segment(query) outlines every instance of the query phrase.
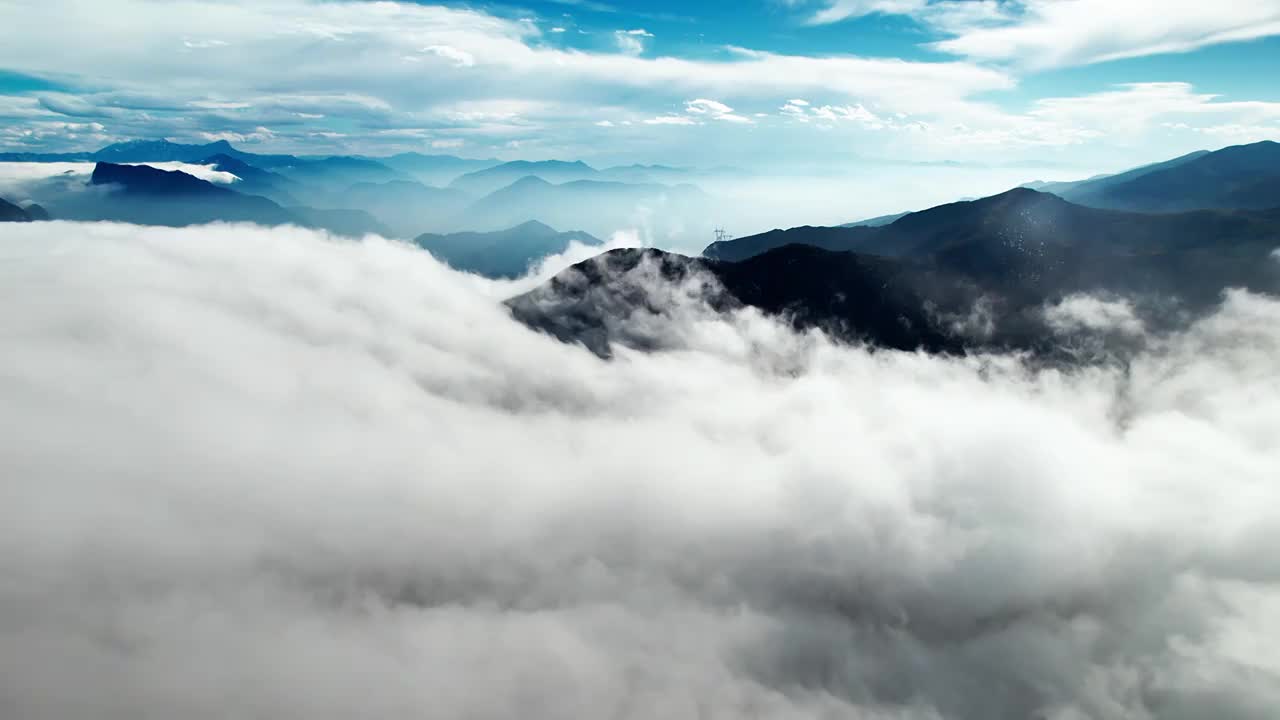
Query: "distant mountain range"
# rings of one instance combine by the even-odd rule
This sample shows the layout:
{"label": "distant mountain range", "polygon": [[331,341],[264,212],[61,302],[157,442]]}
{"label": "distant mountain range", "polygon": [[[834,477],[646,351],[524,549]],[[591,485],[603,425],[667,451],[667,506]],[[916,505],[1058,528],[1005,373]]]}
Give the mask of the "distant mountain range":
{"label": "distant mountain range", "polygon": [[457,226],[456,219],[472,201],[471,196],[459,190],[429,186],[413,180],[393,180],[384,183],[362,182],[350,186],[341,195],[340,202],[367,210],[385,223],[395,237],[410,238],[421,233],[425,229]]}
{"label": "distant mountain range", "polygon": [[646,185],[680,183],[687,183],[691,175],[690,170],[658,165],[640,165],[620,166],[598,169],[580,161],[571,162],[552,160],[548,161],[513,161],[471,172],[456,178],[450,183],[450,187],[474,195],[487,195],[528,177],[535,177],[552,184],[563,184],[582,180]]}
{"label": "distant mountain range", "polygon": [[390,168],[413,178],[422,183],[439,186],[447,184],[461,175],[478,170],[499,165],[502,161],[495,159],[486,160],[462,158],[449,155],[432,155],[410,152],[382,158],[370,158],[378,161]]}
{"label": "distant mountain range", "polygon": [[505,163],[489,168],[472,172],[461,176],[452,181],[448,187],[476,196],[487,195],[528,177],[536,177],[548,183],[557,184],[597,178],[600,173],[590,166],[580,161],[574,162],[552,161],[539,162],[519,161]]}
{"label": "distant mountain range", "polygon": [[[1078,291],[1174,299],[1178,308],[1195,310],[1211,304],[1229,285],[1272,291],[1280,266],[1269,255],[1280,243],[1280,193],[1280,144],[1265,142],[1191,154],[1122,173],[1071,183],[1038,183],[990,197],[869,219],[839,227],[797,227],[710,244],[701,259],[653,252],[608,253],[511,305],[527,322],[602,350],[619,337],[609,313],[644,296],[626,276],[638,266],[657,263],[667,273],[704,273],[718,284],[717,306],[751,305],[839,335],[888,345],[946,351],[974,347],[975,338],[956,329],[978,304],[994,312],[996,329],[977,339],[986,346],[1033,348],[1047,333],[1039,313],[1044,304]],[[645,228],[660,238],[671,228],[697,226],[710,203],[702,189],[678,180],[697,173],[663,166],[592,167],[582,162],[500,162],[411,153],[379,159],[351,156],[318,158],[244,153],[225,142],[195,145],[148,141],[113,145],[91,153],[51,155],[0,154],[0,161],[96,161],[92,177],[57,176],[0,207],[0,217],[11,220],[57,218],[177,225],[219,221],[301,225],[357,237],[370,232],[409,239],[457,268],[497,278],[523,275],[543,257],[562,252],[573,242],[599,246],[601,236],[623,226]],[[164,161],[206,165],[237,178],[231,185],[209,182],[185,173],[123,163]],[[447,188],[420,181],[449,176]]]}
{"label": "distant mountain range", "polygon": [[238,192],[266,197],[282,205],[302,205],[295,193],[305,192],[298,182],[277,173],[261,169],[232,156],[221,153],[204,158],[199,164],[208,165],[219,171],[231,173],[240,179],[234,185],[234,189]]}
{"label": "distant mountain range", "polygon": [[535,176],[527,176],[484,197],[468,207],[459,222],[468,227],[487,229],[508,226],[526,218],[533,218],[558,227],[581,227],[592,233],[606,234],[620,228],[641,227],[654,224],[686,221],[704,212],[707,196],[694,185],[637,184],[606,181],[582,180],[554,184]]}
{"label": "distant mountain range", "polygon": [[541,258],[565,252],[573,242],[591,246],[601,245],[601,240],[582,231],[559,232],[540,222],[530,221],[505,230],[484,233],[464,232],[443,235],[427,233],[415,238],[414,243],[457,269],[495,278],[513,278],[526,274]]}
{"label": "distant mountain range", "polygon": [[1174,212],[1198,209],[1264,209],[1280,205],[1280,143],[1265,141],[1246,145],[1234,146],[1211,152],[1201,151],[1115,175],[1098,177],[1075,183],[1042,183],[1037,189],[1053,193],[1073,202],[1093,207],[1155,212]]}
{"label": "distant mountain range", "polygon": [[386,234],[386,230],[371,216],[360,210],[319,210],[302,206],[286,208],[265,197],[243,194],[178,171],[167,171],[144,165],[126,165],[98,162],[89,182],[101,191],[71,194],[60,208],[60,218],[85,220],[113,220],[150,225],[181,226],[213,222],[250,222],[263,225],[295,224],[306,227],[314,227],[345,235],[359,236],[368,233]]}
{"label": "distant mountain range", "polygon": [[0,162],[109,162],[118,164],[148,162],[177,162],[198,163],[211,156],[226,155],[262,167],[296,164],[300,159],[290,155],[261,155],[239,151],[225,140],[199,145],[173,143],[165,140],[137,140],[112,144],[96,151],[61,153],[0,153]]}
{"label": "distant mountain range", "polygon": [[[1153,240],[1147,234],[1181,238],[1232,231],[1217,226],[1229,222],[1222,215],[1198,214],[1173,218],[1169,213],[1198,209],[1251,210],[1280,207],[1280,144],[1264,142],[1212,152],[1196,153],[1113,176],[1100,177],[1078,183],[1038,183],[1039,191],[1024,187],[989,198],[940,206],[926,211],[884,217],[837,227],[803,227],[773,231],[709,245],[703,253],[711,259],[740,260],[795,242],[832,250],[855,251],[906,258],[935,251],[934,244],[960,241],[959,233],[989,233],[1011,238],[1010,242],[1032,242],[1051,247],[1070,239],[1090,237],[1102,242],[1128,246]],[[1140,222],[1116,209],[1165,214],[1164,218],[1145,218]]]}
{"label": "distant mountain range", "polygon": [[[622,229],[642,227],[665,235],[694,226],[691,221],[705,210],[702,190],[681,181],[692,173],[686,169],[655,165],[634,165],[597,169],[582,162],[530,161],[505,162],[406,152],[388,157],[263,155],[240,151],[225,141],[195,145],[149,140],[113,144],[93,152],[48,154],[0,153],[0,162],[100,162],[114,165],[181,162],[206,166],[237,178],[224,188],[243,195],[262,197],[287,210],[298,222],[349,234],[376,231],[408,240],[426,232],[495,232],[533,219],[557,227],[578,227],[600,236]],[[75,180],[63,177],[33,189],[25,199],[40,201],[69,219],[148,218],[168,224],[180,222],[183,213],[190,213],[189,223],[218,218],[258,217],[274,224],[280,215],[265,205],[250,213],[242,207],[232,212],[226,199],[208,201],[219,207],[194,208],[189,193],[182,204],[166,210],[156,207],[145,210],[133,202],[128,213],[75,196]],[[73,206],[63,213],[57,206]]]}

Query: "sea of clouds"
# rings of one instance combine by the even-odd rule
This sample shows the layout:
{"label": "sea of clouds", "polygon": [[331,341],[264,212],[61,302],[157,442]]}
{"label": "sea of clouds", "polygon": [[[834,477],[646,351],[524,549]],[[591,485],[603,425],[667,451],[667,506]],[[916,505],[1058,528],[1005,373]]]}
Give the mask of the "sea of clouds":
{"label": "sea of clouds", "polygon": [[[651,355],[622,350],[607,361],[512,322],[500,300],[534,282],[496,283],[457,273],[410,246],[380,240],[338,241],[308,230],[218,226],[178,229],[52,222],[0,228],[0,717],[26,720],[204,718],[823,718],[894,719],[1271,718],[1280,698],[1280,301],[1232,291],[1214,314],[1114,365],[1034,370],[1015,357],[953,359],[841,346],[744,311],[723,318],[693,307],[671,315],[680,344]],[[1116,318],[1078,298],[1061,314]]]}

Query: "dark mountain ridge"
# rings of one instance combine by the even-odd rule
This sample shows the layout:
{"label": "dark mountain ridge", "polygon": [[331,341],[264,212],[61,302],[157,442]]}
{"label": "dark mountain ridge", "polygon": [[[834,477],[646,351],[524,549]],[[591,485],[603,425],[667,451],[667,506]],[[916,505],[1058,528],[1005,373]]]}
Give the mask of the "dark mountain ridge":
{"label": "dark mountain ridge", "polygon": [[1198,209],[1264,209],[1280,205],[1280,144],[1269,140],[1250,144],[1233,146],[1214,151],[1198,151],[1163,162],[1151,164],[1121,173],[1072,183],[1040,183],[1036,189],[1055,193],[1072,202],[1092,207],[1148,212],[1177,212]]}
{"label": "dark mountain ridge", "polygon": [[[45,220],[49,219],[47,213],[38,205],[26,208],[10,202],[0,197],[0,222],[31,222],[37,220]],[[38,209],[35,214],[31,213],[32,208]]]}
{"label": "dark mountain ridge", "polygon": [[1123,299],[1144,310],[1143,320],[1155,328],[1187,320],[1215,305],[1226,288],[1237,287],[1270,294],[1280,290],[1280,265],[1272,256],[1280,241],[1280,208],[1262,212],[1205,210],[1174,214],[1148,214],[1086,208],[1030,189],[1016,189],[990,198],[950,204],[911,214],[883,227],[799,228],[713,244],[701,259],[651,251],[610,254],[577,266],[527,296],[511,300],[512,313],[528,324],[607,355],[612,342],[645,348],[662,344],[638,334],[626,318],[666,311],[649,299],[654,274],[634,271],[657,262],[664,278],[699,272],[710,281],[709,303],[715,309],[750,306],[784,318],[798,328],[820,328],[839,338],[892,348],[947,352],[978,350],[1024,350],[1047,356],[1064,351],[1043,313],[1046,307],[1078,292]]}
{"label": "dark mountain ridge", "polygon": [[953,203],[906,215],[888,225],[826,228],[805,227],[781,230],[710,244],[703,253],[710,258],[737,261],[786,244],[806,244],[838,251],[854,251],[891,257],[920,258],[938,256],[980,272],[979,261],[995,263],[988,271],[1001,272],[1022,260],[1069,261],[1065,256],[1107,251],[1134,253],[1202,245],[1223,238],[1244,240],[1274,237],[1275,228],[1267,215],[1241,211],[1204,210],[1175,214],[1154,214],[1092,208],[1073,204],[1056,196],[1024,188],[1016,188],[1001,194],[973,201]]}

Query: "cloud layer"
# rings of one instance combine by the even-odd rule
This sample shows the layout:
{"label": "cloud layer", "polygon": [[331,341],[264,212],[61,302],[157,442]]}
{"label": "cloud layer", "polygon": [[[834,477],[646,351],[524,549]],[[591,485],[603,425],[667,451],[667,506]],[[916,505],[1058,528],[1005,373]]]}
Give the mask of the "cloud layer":
{"label": "cloud layer", "polygon": [[[188,143],[227,139],[253,151],[382,154],[443,149],[472,157],[587,159],[606,164],[648,163],[756,166],[776,170],[775,156],[850,168],[865,159],[986,163],[1051,162],[1076,166],[1080,176],[1152,161],[1204,148],[1280,135],[1277,102],[1218,102],[1211,93],[1225,91],[1124,72],[1098,75],[1081,93],[1059,98],[1058,83],[1046,78],[1032,99],[1017,92],[1023,77],[1039,70],[1266,36],[1279,28],[1275,0],[1251,0],[1220,8],[1196,2],[1149,3],[856,0],[803,10],[810,19],[832,20],[870,13],[907,14],[920,20],[929,32],[904,31],[894,57],[797,50],[796,46],[739,47],[736,38],[699,37],[697,53],[645,23],[563,33],[563,15],[507,17],[475,9],[419,3],[300,0],[181,0],[177,2],[52,0],[0,5],[0,67],[33,81],[36,88],[0,95],[0,148],[20,150],[84,150],[122,139],[165,137]],[[1183,86],[1190,102],[1171,108],[1141,92],[1118,105],[1105,100],[1147,85]],[[797,97],[829,115],[804,124],[780,109]],[[1071,118],[1047,117],[1042,106],[1073,105]]]}
{"label": "cloud layer", "polygon": [[[1037,372],[1008,357],[958,361],[834,346],[747,313],[718,319],[692,304],[676,314],[682,350],[603,361],[514,325],[496,301],[516,288],[450,272],[421,251],[385,241],[337,242],[303,230],[214,227],[182,229],[44,223],[6,229],[0,252],[0,475],[0,709],[22,719],[268,716],[276,718],[523,717],[1264,718],[1280,703],[1280,668],[1272,651],[1280,626],[1280,564],[1276,563],[1280,413],[1280,302],[1231,293],[1218,314],[1119,367]],[[1074,299],[1069,315],[1086,318],[1103,306]]]}

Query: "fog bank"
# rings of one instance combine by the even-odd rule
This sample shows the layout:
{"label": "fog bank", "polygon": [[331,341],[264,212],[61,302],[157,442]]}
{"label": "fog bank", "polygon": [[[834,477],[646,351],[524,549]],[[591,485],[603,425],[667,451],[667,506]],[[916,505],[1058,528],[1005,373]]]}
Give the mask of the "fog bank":
{"label": "fog bank", "polygon": [[[750,311],[721,318],[693,304],[673,312],[676,349],[604,360],[516,325],[498,301],[534,282],[494,283],[454,272],[413,247],[381,240],[339,241],[303,229],[214,226],[180,229],[52,222],[3,227],[0,236],[0,667],[0,716],[29,720],[264,717],[673,718],[1270,718],[1280,703],[1280,561],[1273,550],[1280,541],[1280,301],[1233,291],[1214,315],[1119,365],[1032,371],[1014,357],[947,359],[834,345],[818,334],[797,334]],[[1065,323],[1124,322],[1123,310],[1076,297],[1057,311]]]}

